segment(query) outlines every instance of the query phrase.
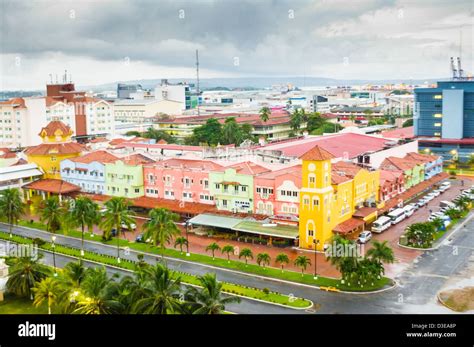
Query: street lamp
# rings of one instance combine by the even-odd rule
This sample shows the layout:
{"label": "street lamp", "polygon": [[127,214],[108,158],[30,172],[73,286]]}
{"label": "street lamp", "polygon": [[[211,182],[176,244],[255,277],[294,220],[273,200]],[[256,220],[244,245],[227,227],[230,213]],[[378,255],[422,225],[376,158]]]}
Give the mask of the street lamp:
{"label": "street lamp", "polygon": [[54,277],[58,276],[57,275],[56,265],[55,250],[55,245],[56,237],[54,234],[51,238],[52,242],[53,261],[54,273]]}
{"label": "street lamp", "polygon": [[317,274],[317,244],[318,246],[320,241],[316,239],[313,239],[314,249],[314,278],[316,281],[318,277]]}
{"label": "street lamp", "polygon": [[188,229],[191,224],[189,221],[190,220],[186,220],[185,224],[186,238],[186,250],[187,248],[186,256],[190,256],[189,247],[189,242]]}

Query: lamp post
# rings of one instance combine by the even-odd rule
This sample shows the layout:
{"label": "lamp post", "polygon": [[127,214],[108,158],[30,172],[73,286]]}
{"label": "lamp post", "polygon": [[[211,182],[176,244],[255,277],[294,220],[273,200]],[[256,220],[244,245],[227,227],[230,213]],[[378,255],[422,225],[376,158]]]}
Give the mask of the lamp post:
{"label": "lamp post", "polygon": [[187,248],[186,256],[190,256],[189,247],[189,242],[188,229],[191,224],[189,221],[190,220],[186,220],[185,224],[186,238],[186,250]]}
{"label": "lamp post", "polygon": [[54,277],[58,276],[57,275],[56,265],[55,252],[55,245],[56,237],[54,234],[51,238],[52,242],[53,261],[54,273]]}
{"label": "lamp post", "polygon": [[314,249],[314,278],[316,281],[318,277],[317,276],[317,245],[319,245],[319,240],[315,239],[313,239]]}

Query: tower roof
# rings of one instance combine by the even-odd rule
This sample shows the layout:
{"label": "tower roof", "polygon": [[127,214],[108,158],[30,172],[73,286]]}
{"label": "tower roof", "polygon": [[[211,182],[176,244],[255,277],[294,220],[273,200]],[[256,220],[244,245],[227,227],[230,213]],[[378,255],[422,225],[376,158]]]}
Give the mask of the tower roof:
{"label": "tower roof", "polygon": [[60,121],[56,120],[50,122],[46,125],[47,126],[42,128],[39,135],[42,136],[43,132],[48,136],[55,136],[56,131],[59,130],[65,135],[68,135],[72,133],[72,129],[67,125]]}
{"label": "tower roof", "polygon": [[335,158],[335,156],[321,147],[317,145],[311,149],[303,154],[300,158],[300,159],[308,161],[316,161],[329,160]]}

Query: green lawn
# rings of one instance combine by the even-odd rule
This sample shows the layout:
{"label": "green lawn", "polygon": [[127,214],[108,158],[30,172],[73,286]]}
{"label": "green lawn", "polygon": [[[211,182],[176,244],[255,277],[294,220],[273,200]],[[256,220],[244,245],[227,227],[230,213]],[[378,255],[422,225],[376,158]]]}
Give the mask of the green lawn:
{"label": "green lawn", "polygon": [[265,235],[277,237],[292,238],[296,238],[299,232],[297,226],[283,225],[279,224],[275,226],[263,226],[263,224],[258,222],[248,221],[243,221],[236,225],[233,230],[243,231],[243,232],[263,234]]}
{"label": "green lawn", "polygon": [[[228,293],[240,295],[252,298],[285,305],[292,307],[299,308],[309,307],[311,303],[308,299],[296,298],[286,295],[274,292],[266,293],[259,289],[225,282],[223,282],[223,291]],[[88,251],[85,251],[84,259],[104,264],[118,267],[133,271],[137,265],[137,262],[123,259],[119,265],[115,257]],[[172,271],[173,278],[180,278],[183,283],[195,285],[201,285],[197,277],[183,272]],[[57,253],[80,258],[80,250],[69,246],[56,245],[55,250]],[[0,232],[0,238],[23,244],[30,244],[34,241],[29,238],[15,235],[10,240],[8,233]],[[51,243],[46,243],[39,248],[52,251]]]}
{"label": "green lawn", "polygon": [[0,302],[0,314],[47,314],[47,308],[46,304],[42,305],[39,307],[34,307],[32,301],[26,298],[20,298],[6,294],[4,302]]}

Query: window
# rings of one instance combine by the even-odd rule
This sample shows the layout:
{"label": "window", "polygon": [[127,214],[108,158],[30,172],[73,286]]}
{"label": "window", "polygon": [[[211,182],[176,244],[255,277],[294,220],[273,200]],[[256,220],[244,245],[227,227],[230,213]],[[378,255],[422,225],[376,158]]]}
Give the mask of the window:
{"label": "window", "polygon": [[434,114],[433,117],[436,118],[442,118],[442,114],[436,113],[438,114]]}
{"label": "window", "polygon": [[[242,192],[246,192],[246,188],[248,188],[246,186],[242,186],[241,188]],[[236,188],[237,188],[237,187],[236,186]]]}
{"label": "window", "polygon": [[434,126],[437,127],[441,127],[442,125],[442,123],[438,122],[434,123]]}
{"label": "window", "polygon": [[442,95],[434,95],[433,98],[436,99],[442,99]]}
{"label": "window", "polygon": [[139,188],[135,188],[134,192],[135,190],[135,193],[139,193],[140,191],[140,189]]}

